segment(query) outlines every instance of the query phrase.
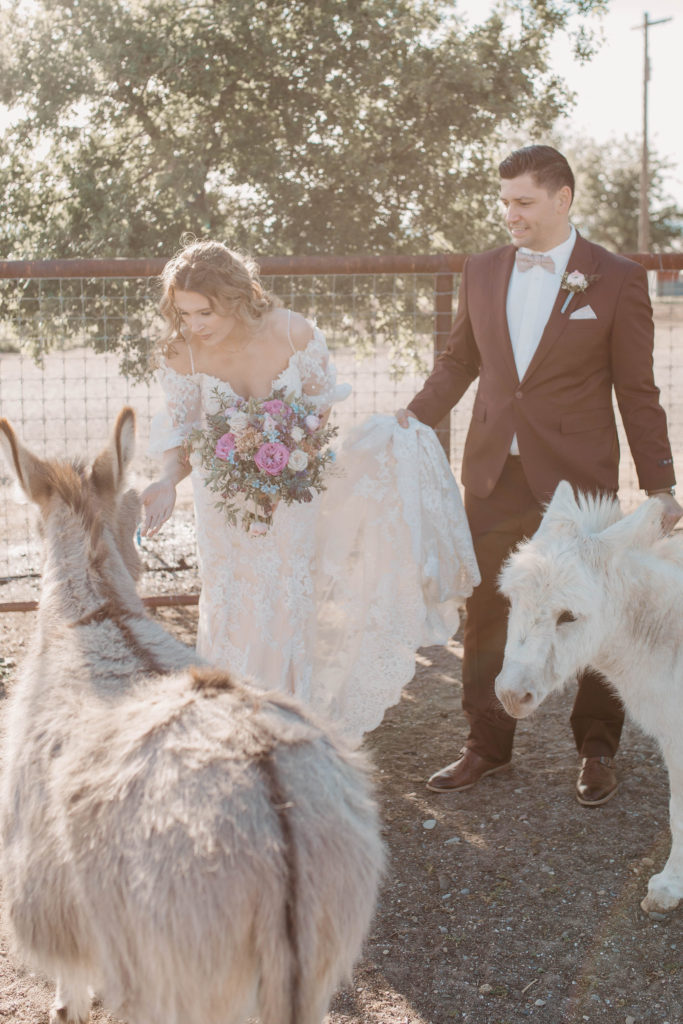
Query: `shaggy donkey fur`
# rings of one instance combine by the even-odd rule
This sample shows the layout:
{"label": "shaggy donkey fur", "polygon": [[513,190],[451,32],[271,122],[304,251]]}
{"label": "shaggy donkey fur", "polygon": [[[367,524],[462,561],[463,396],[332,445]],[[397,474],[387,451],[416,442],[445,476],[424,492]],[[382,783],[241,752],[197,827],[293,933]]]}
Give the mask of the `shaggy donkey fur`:
{"label": "shaggy donkey fur", "polygon": [[663,871],[651,877],[642,907],[648,913],[663,913],[674,909],[683,896],[683,593],[683,540],[675,536],[662,537],[660,503],[654,498],[623,519],[617,501],[581,496],[576,501],[569,483],[560,483],[536,534],[513,553],[501,572],[500,587],[511,603],[504,663],[495,685],[497,695],[510,715],[521,719],[531,713],[547,695],[588,665],[603,673],[613,685],[633,718],[659,742],[669,773],[672,848]]}
{"label": "shaggy donkey fur", "polygon": [[20,484],[41,511],[45,556],[37,632],[24,672],[13,689],[7,719],[0,811],[3,886],[11,924],[19,947],[33,963],[59,979],[51,1021],[80,1024],[88,1019],[93,988],[109,1011],[135,1024],[238,1024],[255,1014],[266,1024],[321,1024],[334,989],[350,972],[370,923],[383,861],[376,809],[364,760],[339,744],[292,700],[260,693],[216,670],[200,667],[194,654],[147,617],[135,589],[138,556],[132,539],[140,509],[135,492],[122,493],[123,478],[134,451],[134,414],[125,408],[118,418],[111,442],[87,472],[82,465],[39,460],[18,441],[8,421],[0,420],[0,443]]}

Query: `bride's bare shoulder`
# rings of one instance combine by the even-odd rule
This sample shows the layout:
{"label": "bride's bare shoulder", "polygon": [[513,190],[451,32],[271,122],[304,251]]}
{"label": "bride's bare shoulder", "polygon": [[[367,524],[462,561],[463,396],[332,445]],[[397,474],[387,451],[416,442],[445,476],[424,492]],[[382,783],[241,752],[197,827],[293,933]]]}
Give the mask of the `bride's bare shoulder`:
{"label": "bride's bare shoulder", "polygon": [[294,311],[279,307],[269,312],[270,322],[269,326],[273,335],[282,340],[289,348],[290,342],[296,351],[306,348],[313,337],[314,329],[310,322],[302,315]]}
{"label": "bride's bare shoulder", "polygon": [[177,373],[183,375],[191,375],[194,371],[188,343],[182,338],[174,341],[167,351],[164,362],[169,367]]}

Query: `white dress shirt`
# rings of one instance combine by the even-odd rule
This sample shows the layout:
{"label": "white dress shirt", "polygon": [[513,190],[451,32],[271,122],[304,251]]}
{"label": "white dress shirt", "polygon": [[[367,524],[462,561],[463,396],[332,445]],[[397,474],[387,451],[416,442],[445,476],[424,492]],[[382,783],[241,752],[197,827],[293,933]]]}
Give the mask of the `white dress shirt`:
{"label": "white dress shirt", "polygon": [[[555,268],[553,273],[537,264],[524,272],[519,271],[515,262],[509,283],[506,306],[507,319],[519,380],[522,380],[537,348],[557,297],[563,275],[566,269],[576,238],[575,228],[570,224],[570,234],[566,241],[543,254],[552,257]],[[512,441],[510,452],[515,455],[519,454],[516,434]],[[534,252],[521,246],[521,252]]]}

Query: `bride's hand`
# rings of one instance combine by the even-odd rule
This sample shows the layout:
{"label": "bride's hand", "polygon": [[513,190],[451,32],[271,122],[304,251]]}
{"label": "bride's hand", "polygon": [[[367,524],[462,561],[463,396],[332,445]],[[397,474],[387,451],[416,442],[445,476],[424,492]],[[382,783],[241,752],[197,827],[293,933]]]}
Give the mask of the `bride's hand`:
{"label": "bride's hand", "polygon": [[140,498],[144,514],[140,530],[142,536],[154,536],[172,513],[176,499],[176,488],[174,482],[164,477],[152,483],[141,493]]}
{"label": "bride's hand", "polygon": [[410,419],[416,419],[415,414],[404,408],[397,410],[395,414],[397,420],[400,426],[404,428],[408,428]]}

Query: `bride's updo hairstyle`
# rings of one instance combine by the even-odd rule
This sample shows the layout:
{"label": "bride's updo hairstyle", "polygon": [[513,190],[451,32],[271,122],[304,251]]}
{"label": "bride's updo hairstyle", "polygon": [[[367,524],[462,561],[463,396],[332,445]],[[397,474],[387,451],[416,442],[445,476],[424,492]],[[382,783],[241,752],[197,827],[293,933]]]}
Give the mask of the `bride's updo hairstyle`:
{"label": "bride's updo hairstyle", "polygon": [[162,293],[159,308],[166,325],[158,344],[158,349],[163,356],[172,352],[173,343],[181,337],[182,321],[175,300],[176,291],[196,292],[206,297],[215,312],[236,317],[246,324],[255,326],[262,317],[276,305],[276,299],[261,285],[257,264],[249,256],[229,249],[223,243],[206,240],[191,240],[166,265],[161,275]]}

